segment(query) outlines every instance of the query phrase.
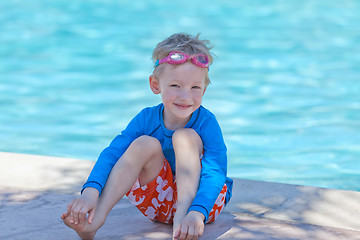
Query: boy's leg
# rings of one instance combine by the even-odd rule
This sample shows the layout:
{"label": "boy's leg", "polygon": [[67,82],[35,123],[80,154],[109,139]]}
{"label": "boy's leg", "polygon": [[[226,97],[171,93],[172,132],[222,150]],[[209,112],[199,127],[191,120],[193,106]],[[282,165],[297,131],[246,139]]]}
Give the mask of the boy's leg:
{"label": "boy's leg", "polygon": [[[176,179],[178,200],[177,203],[177,209],[174,218],[174,224],[173,229],[176,236],[180,231],[182,236],[187,234],[191,235],[194,234],[193,229],[189,230],[184,233],[181,224],[184,219],[191,204],[196,195],[199,183],[201,167],[200,158],[203,151],[203,144],[201,139],[197,133],[192,129],[180,129],[175,132],[173,136],[173,144],[176,160]],[[200,223],[201,226],[203,230],[203,223]]]}
{"label": "boy's leg", "polygon": [[99,198],[94,219],[91,225],[86,221],[79,226],[79,225],[72,224],[70,227],[77,231],[78,235],[84,239],[92,239],[95,235],[96,231],[103,225],[108,214],[118,201],[128,192],[138,178],[141,185],[145,185],[155,179],[160,171],[163,165],[164,158],[160,142],[155,138],[147,136],[141,136],[133,142],[114,166],[110,174],[102,193]]}

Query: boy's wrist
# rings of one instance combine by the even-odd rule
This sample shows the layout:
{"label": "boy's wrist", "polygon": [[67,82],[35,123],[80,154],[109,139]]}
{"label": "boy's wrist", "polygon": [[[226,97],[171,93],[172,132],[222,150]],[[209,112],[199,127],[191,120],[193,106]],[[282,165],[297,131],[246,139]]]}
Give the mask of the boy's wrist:
{"label": "boy's wrist", "polygon": [[205,220],[205,216],[200,212],[195,210],[189,211],[189,213],[193,215],[194,215],[199,218],[203,221]]}
{"label": "boy's wrist", "polygon": [[82,196],[87,197],[93,198],[96,199],[99,197],[99,192],[96,188],[88,187],[84,189],[82,193]]}

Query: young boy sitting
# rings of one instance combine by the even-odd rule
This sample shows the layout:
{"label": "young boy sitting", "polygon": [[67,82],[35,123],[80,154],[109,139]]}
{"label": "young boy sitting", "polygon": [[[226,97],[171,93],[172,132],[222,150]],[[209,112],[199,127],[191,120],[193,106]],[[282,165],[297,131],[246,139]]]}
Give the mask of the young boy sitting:
{"label": "young boy sitting", "polygon": [[104,223],[109,212],[124,195],[146,216],[151,220],[169,224],[173,223],[173,238],[178,239],[196,239],[204,233],[204,223],[209,223],[215,220],[231,197],[232,185],[232,180],[226,176],[227,170],[227,161],[226,148],[220,127],[214,115],[208,110],[201,106],[202,98],[210,82],[208,74],[209,66],[212,62],[209,41],[199,39],[199,34],[195,37],[184,33],[174,34],[157,45],[153,53],[153,59],[155,63],[154,72],[149,78],[150,88],[154,94],[161,94],[162,103],[156,106],[143,109],[111,143],[100,155],[87,181],[83,187],[81,197],[74,199],[68,206],[67,211],[61,216],[65,224],[76,231],[82,239],[93,239],[97,231]]}

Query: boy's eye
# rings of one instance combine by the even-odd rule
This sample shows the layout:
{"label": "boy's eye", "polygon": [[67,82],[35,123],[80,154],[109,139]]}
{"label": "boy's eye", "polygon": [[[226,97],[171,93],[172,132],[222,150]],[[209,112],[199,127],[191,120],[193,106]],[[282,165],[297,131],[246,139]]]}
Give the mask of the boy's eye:
{"label": "boy's eye", "polygon": [[179,87],[179,85],[175,84],[171,84],[170,87]]}
{"label": "boy's eye", "polygon": [[194,86],[191,88],[196,89],[202,89],[198,86]]}

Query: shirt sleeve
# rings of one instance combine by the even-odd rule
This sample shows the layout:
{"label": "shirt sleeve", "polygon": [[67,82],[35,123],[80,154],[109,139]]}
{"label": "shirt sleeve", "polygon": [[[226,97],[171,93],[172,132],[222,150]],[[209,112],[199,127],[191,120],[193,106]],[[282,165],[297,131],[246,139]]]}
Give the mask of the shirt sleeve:
{"label": "shirt sleeve", "polygon": [[221,191],[226,180],[227,166],[227,149],[223,137],[221,129],[215,117],[213,115],[205,121],[200,131],[200,136],[203,142],[204,148],[204,155],[202,161],[202,166],[199,187],[196,195],[188,211],[197,211],[202,213],[205,217],[205,222],[206,222],[218,196]]}
{"label": "shirt sleeve", "polygon": [[142,124],[144,117],[144,110],[136,116],[130,122],[126,128],[111,142],[109,146],[102,151],[81,191],[88,187],[92,187],[98,190],[100,195],[105,185],[109,175],[113,167],[126,150],[135,139],[143,135]]}

